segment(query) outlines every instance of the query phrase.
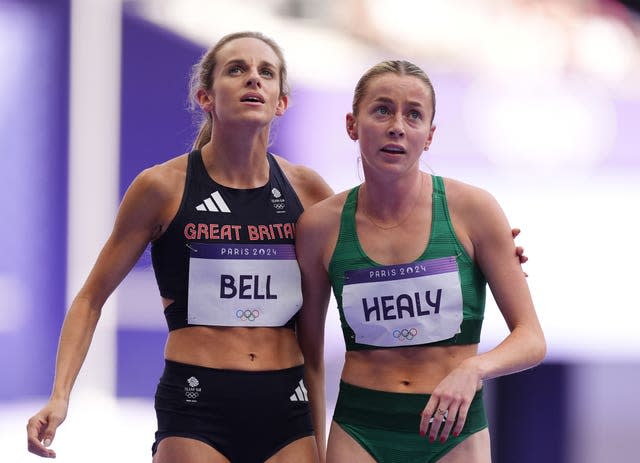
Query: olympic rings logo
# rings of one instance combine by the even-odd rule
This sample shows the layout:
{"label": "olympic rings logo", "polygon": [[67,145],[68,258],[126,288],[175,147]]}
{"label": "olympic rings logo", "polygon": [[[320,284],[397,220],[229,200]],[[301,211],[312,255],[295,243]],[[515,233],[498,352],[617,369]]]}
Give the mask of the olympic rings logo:
{"label": "olympic rings logo", "polygon": [[410,329],[406,329],[398,330],[398,329],[393,332],[393,337],[402,341],[408,340],[412,340],[417,334],[418,332],[416,328],[412,328]]}
{"label": "olympic rings logo", "polygon": [[254,310],[248,309],[243,310],[239,308],[236,312],[236,317],[241,320],[244,321],[255,321],[260,315],[260,311],[257,309],[252,309]]}
{"label": "olympic rings logo", "polygon": [[198,398],[199,394],[198,392],[187,391],[186,390],[185,395],[188,399],[194,399]]}

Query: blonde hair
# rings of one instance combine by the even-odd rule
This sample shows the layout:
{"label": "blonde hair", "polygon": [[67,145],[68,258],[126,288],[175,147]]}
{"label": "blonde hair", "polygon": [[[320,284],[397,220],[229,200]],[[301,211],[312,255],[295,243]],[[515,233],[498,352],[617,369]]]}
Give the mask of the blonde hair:
{"label": "blonde hair", "polygon": [[359,80],[355,88],[352,106],[352,111],[354,116],[358,116],[359,106],[368,88],[370,81],[376,77],[388,73],[393,73],[399,75],[415,76],[425,83],[431,94],[432,98],[432,110],[431,123],[435,115],[435,92],[430,79],[422,69],[409,61],[401,60],[389,60],[378,63],[365,72]]}
{"label": "blonde hair", "polygon": [[[221,48],[228,43],[234,40],[244,38],[254,38],[262,41],[268,45],[274,52],[280,61],[279,71],[280,85],[280,97],[288,96],[290,90],[289,89],[287,78],[287,68],[283,53],[278,44],[272,39],[259,32],[247,31],[228,34],[223,37],[212,47],[206,52],[202,56],[198,63],[193,66],[189,84],[189,94],[190,106],[193,111],[200,108],[197,98],[198,91],[202,89],[209,90],[213,87],[213,72],[217,63],[217,55]],[[204,145],[210,141],[213,123],[211,113],[202,114],[198,133],[193,144],[193,149],[201,149]]]}

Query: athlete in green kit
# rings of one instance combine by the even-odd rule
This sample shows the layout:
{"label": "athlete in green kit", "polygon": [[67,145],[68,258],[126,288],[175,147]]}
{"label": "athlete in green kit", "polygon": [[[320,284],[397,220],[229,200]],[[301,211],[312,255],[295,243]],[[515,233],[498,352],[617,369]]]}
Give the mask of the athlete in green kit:
{"label": "athlete in green kit", "polygon": [[[327,463],[359,462],[404,463],[447,462],[491,462],[489,433],[482,397],[483,380],[531,368],[543,360],[547,346],[520,263],[513,251],[513,240],[507,220],[494,198],[483,190],[452,179],[429,175],[419,169],[420,156],[429,148],[434,134],[435,94],[429,77],[418,67],[406,61],[387,61],[370,68],[357,83],[351,113],[346,116],[348,137],[359,143],[365,179],[361,185],[326,199],[306,210],[298,221],[296,250],[302,274],[303,304],[299,322],[302,331],[316,333],[301,342],[307,370],[323,371],[322,348],[323,329],[331,287],[337,303],[347,352],[327,447]],[[488,283],[511,333],[488,353],[478,353]]]}

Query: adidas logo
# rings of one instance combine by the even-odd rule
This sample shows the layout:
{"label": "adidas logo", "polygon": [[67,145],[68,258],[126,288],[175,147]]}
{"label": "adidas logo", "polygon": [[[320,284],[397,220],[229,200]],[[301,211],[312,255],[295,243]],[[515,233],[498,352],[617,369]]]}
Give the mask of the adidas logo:
{"label": "adidas logo", "polygon": [[231,212],[229,208],[224,200],[218,191],[216,191],[213,193],[200,204],[196,206],[196,211],[202,211],[230,213]]}
{"label": "adidas logo", "polygon": [[290,397],[290,401],[303,401],[308,402],[308,399],[307,390],[304,384],[302,379],[301,379],[293,394]]}

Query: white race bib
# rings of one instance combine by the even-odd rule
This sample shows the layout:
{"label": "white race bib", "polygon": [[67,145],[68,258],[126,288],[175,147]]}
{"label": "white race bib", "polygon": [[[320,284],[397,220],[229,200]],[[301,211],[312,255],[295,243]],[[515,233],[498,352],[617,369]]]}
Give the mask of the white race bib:
{"label": "white race bib", "polygon": [[459,333],[463,317],[463,302],[457,263],[455,257],[445,257],[404,264],[346,271],[342,297],[343,301],[343,310],[346,321],[355,333],[357,343],[383,347],[419,345],[448,339]]}
{"label": "white race bib", "polygon": [[188,324],[220,326],[283,326],[298,312],[302,304],[301,279],[293,244],[264,245],[248,244],[226,244],[190,243],[191,253],[189,267],[188,310]]}

